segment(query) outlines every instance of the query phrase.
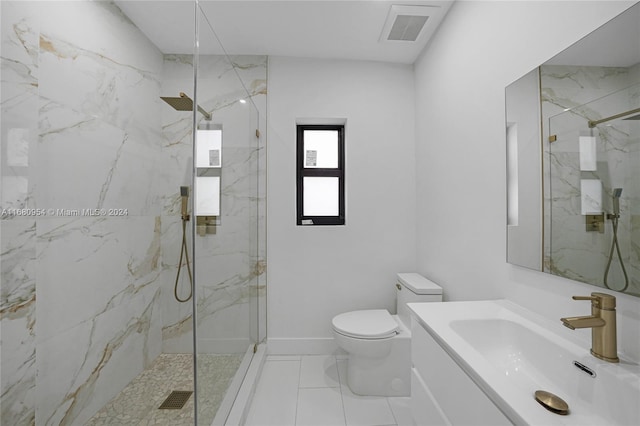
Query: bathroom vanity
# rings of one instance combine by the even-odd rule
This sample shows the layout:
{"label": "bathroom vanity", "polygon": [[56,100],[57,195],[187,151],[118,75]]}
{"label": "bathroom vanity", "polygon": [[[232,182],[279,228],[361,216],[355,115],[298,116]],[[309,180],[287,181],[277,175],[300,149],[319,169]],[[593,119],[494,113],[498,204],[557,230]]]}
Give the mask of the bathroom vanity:
{"label": "bathroom vanity", "polygon": [[482,418],[482,423],[496,425],[508,425],[512,423],[507,418],[442,347],[436,341],[419,322],[413,320],[412,331],[412,344],[411,409],[416,425],[438,425],[475,424]]}
{"label": "bathroom vanity", "polygon": [[[562,324],[540,316],[506,300],[433,303],[408,303],[412,316],[412,373],[411,408],[416,424],[423,425],[447,424],[491,424],[600,425],[605,424],[640,425],[640,366],[620,358],[620,363],[609,363],[596,358],[589,353],[590,341],[565,329]],[[539,390],[550,392],[568,403],[568,414],[562,415],[550,411],[535,399],[534,394]]]}

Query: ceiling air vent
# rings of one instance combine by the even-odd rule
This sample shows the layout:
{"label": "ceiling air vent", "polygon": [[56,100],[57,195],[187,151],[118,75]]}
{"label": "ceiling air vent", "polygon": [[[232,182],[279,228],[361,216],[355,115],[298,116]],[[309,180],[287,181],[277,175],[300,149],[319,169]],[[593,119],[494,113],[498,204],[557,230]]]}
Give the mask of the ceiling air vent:
{"label": "ceiling air vent", "polygon": [[438,12],[439,6],[408,6],[392,5],[383,29],[380,41],[409,41],[413,42],[417,40],[430,17]]}
{"label": "ceiling air vent", "polygon": [[388,35],[387,40],[394,41],[415,41],[420,33],[428,18],[428,16],[398,15],[395,20]]}

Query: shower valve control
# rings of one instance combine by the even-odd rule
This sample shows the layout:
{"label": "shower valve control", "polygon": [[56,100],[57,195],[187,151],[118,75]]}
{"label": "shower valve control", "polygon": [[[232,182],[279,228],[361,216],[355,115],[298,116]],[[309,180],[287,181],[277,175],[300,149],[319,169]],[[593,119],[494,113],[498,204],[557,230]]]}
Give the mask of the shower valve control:
{"label": "shower valve control", "polygon": [[217,218],[216,216],[196,216],[196,228],[198,236],[204,236],[208,234],[216,234]]}
{"label": "shower valve control", "polygon": [[604,225],[605,221],[604,218],[604,214],[591,214],[589,215],[585,215],[586,232],[595,232],[604,233]]}

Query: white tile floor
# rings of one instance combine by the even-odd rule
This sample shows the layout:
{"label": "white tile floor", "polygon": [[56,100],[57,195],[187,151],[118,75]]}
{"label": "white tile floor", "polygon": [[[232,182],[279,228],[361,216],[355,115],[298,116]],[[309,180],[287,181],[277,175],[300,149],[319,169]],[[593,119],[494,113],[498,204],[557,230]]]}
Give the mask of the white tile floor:
{"label": "white tile floor", "polygon": [[389,397],[366,397],[355,395],[351,392],[346,383],[346,359],[341,357],[306,355],[304,356],[270,356],[266,359],[262,374],[258,381],[255,394],[247,417],[246,426],[414,426],[409,409],[409,398]]}

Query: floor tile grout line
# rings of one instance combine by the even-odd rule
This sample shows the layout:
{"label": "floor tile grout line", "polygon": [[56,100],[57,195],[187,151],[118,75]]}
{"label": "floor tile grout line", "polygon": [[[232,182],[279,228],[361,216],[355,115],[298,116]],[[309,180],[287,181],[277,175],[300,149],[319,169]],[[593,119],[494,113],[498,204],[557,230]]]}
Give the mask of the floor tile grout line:
{"label": "floor tile grout line", "polygon": [[[345,400],[349,393],[348,389],[343,389],[343,386],[349,386],[346,382],[347,377],[343,368],[338,368],[342,362],[347,362],[347,359],[339,359],[334,355],[327,356],[327,361],[335,366],[339,386],[334,387],[326,386],[301,387],[302,379],[307,377],[309,372],[307,367],[305,376],[302,375],[302,368],[303,362],[308,361],[311,356],[303,355],[297,360],[286,360],[290,362],[298,362],[298,379],[297,383],[295,408],[293,421],[291,425],[304,426],[298,422],[303,419],[298,419],[298,412],[305,413],[300,410],[301,394],[306,402],[308,394],[302,393],[302,390],[318,390],[329,389],[335,392],[336,387],[340,387],[340,400],[342,408],[343,420],[343,425],[351,426],[347,419]],[[392,422],[383,424],[385,426],[399,426],[398,417],[394,411],[391,397],[383,397],[386,401],[386,406],[391,416]],[[383,426],[382,424],[375,421],[370,425],[376,425]],[[327,368],[324,372],[326,377],[331,378],[327,373]],[[339,420],[335,423],[339,426]]]}
{"label": "floor tile grout line", "polygon": [[299,389],[336,389],[342,387],[340,386],[300,386]]}
{"label": "floor tile grout line", "polygon": [[348,425],[347,420],[345,404],[343,391],[342,386],[342,378],[340,372],[340,370],[338,364],[338,360],[336,356],[334,356],[335,363],[338,376],[338,381],[342,406],[342,411],[345,425]]}
{"label": "floor tile grout line", "polygon": [[298,408],[300,400],[300,385],[301,379],[302,373],[301,375],[302,369],[302,357],[303,359],[302,355],[299,360],[297,362],[299,363],[298,376],[298,386],[296,398],[296,407],[294,421],[294,426],[297,426],[297,418]]}
{"label": "floor tile grout line", "polygon": [[390,399],[391,398],[387,397],[385,398],[390,411],[395,422],[395,425],[397,426],[398,424],[398,418],[397,418],[390,401]]}

